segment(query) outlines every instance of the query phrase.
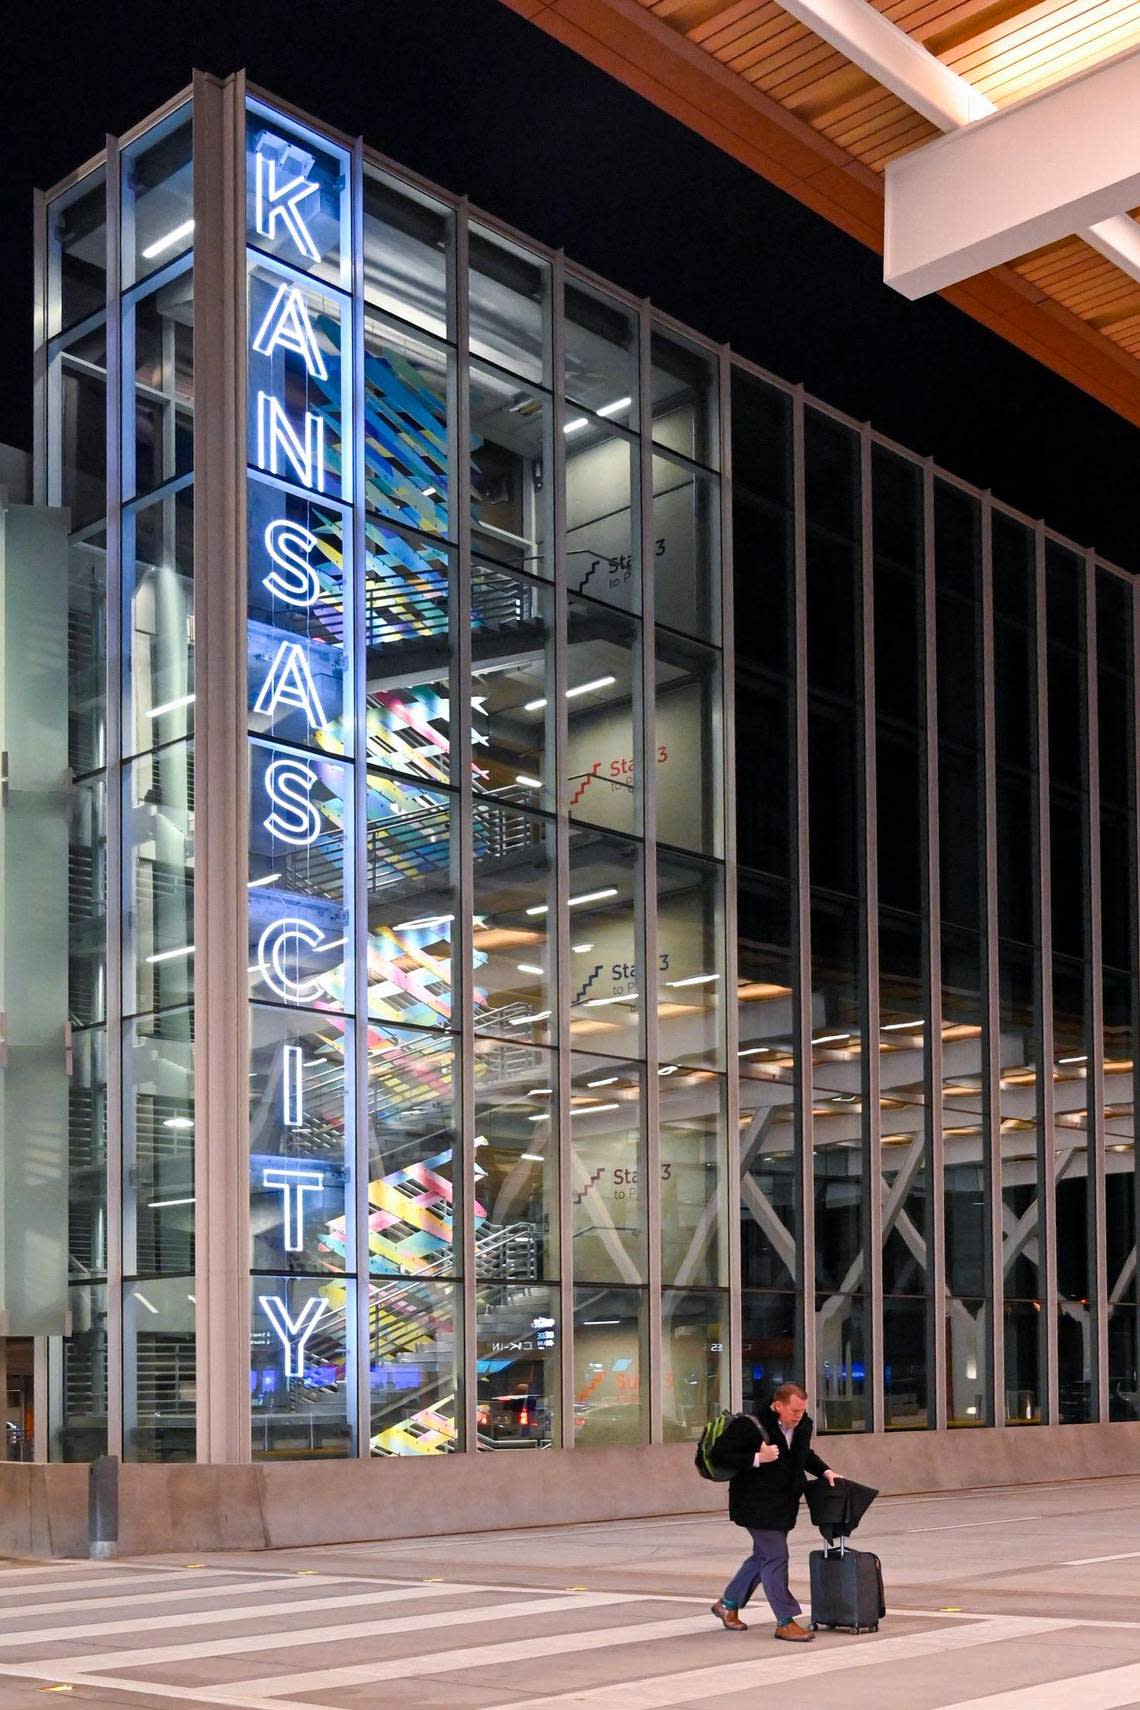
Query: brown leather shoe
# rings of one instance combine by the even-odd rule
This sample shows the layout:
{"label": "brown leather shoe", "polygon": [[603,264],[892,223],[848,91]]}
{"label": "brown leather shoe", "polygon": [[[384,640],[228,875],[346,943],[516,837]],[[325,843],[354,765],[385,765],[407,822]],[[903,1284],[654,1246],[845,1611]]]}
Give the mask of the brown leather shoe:
{"label": "brown leather shoe", "polygon": [[710,1606],[711,1613],[720,1620],[725,1629],[733,1631],[747,1631],[747,1625],[740,1619],[739,1612],[734,1608],[727,1607],[719,1600]]}
{"label": "brown leather shoe", "polygon": [[775,1635],[777,1639],[795,1642],[811,1642],[814,1638],[816,1633],[799,1625],[797,1620],[793,1619],[775,1628]]}

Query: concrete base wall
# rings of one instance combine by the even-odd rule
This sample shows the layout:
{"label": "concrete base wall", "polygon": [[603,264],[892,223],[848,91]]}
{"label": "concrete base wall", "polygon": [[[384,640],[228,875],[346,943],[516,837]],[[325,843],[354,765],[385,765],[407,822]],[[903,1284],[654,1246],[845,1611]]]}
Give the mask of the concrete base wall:
{"label": "concrete base wall", "polygon": [[[543,1453],[520,1451],[352,1462],[280,1462],[212,1467],[184,1464],[123,1466],[120,1473],[120,1555],[178,1551],[253,1550],[723,1510],[726,1487],[700,1481],[693,1467],[693,1447],[681,1445]],[[897,1433],[880,1436],[834,1436],[820,1439],[819,1450],[836,1469],[891,1495],[1140,1473],[1140,1422],[1101,1425]],[[82,1466],[0,1464],[0,1554],[15,1556],[87,1555],[87,1468]]]}

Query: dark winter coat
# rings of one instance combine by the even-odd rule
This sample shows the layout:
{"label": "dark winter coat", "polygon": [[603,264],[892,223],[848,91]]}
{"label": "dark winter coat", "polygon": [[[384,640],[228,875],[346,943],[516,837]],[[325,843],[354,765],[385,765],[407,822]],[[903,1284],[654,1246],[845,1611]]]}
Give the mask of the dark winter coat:
{"label": "dark winter coat", "polygon": [[799,1501],[806,1487],[806,1472],[820,1478],[829,1468],[811,1447],[813,1422],[806,1413],[794,1430],[790,1449],[773,1408],[761,1408],[756,1416],[771,1442],[777,1445],[780,1459],[754,1467],[752,1462],[763,1441],[756,1424],[747,1416],[739,1416],[726,1427],[714,1451],[714,1462],[734,1472],[729,1485],[729,1516],[734,1523],[745,1527],[790,1532],[796,1524]]}

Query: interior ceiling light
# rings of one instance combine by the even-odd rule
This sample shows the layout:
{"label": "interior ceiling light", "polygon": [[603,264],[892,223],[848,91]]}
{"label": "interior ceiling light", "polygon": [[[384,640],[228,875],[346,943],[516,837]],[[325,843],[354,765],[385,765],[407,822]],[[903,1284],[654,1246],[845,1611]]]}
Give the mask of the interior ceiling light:
{"label": "interior ceiling light", "polygon": [[620,1110],[622,1106],[617,1102],[604,1102],[576,1108],[572,1108],[569,1114],[573,1117],[587,1114],[591,1115],[606,1112]]}
{"label": "interior ceiling light", "polygon": [[527,775],[517,774],[515,782],[522,786],[534,789],[542,789],[542,782],[540,779],[534,778]]}
{"label": "interior ceiling light", "polygon": [[451,914],[418,918],[405,922],[395,924],[391,930],[397,932],[432,928],[450,923],[455,917]]}
{"label": "interior ceiling light", "polygon": [[630,408],[632,401],[631,397],[627,396],[612,401],[598,409],[597,414],[602,417],[608,417],[622,413]]}
{"label": "interior ceiling light", "polygon": [[615,1075],[593,1080],[586,1083],[588,1087],[593,1088],[615,1084],[617,1084],[619,1077]]}
{"label": "interior ceiling light", "polygon": [[699,985],[714,982],[719,979],[719,974],[709,973],[687,977],[682,979],[665,982],[668,987],[677,988]]}
{"label": "interior ceiling light", "polygon": [[277,873],[273,873],[249,882],[246,889],[259,888],[272,884],[281,878],[281,874]]}
{"label": "interior ceiling light", "polygon": [[[587,903],[606,899],[618,895],[617,887],[610,887],[568,898],[568,907],[578,906]],[[545,915],[548,911],[548,905],[535,905],[527,908],[525,912],[529,916]]]}
{"label": "interior ceiling light", "polygon": [[165,253],[183,240],[191,235],[194,229],[194,219],[189,219],[165,234],[141,252],[143,259],[152,260]]}
{"label": "interior ceiling light", "polygon": [[582,430],[588,427],[589,423],[587,417],[578,417],[564,424],[563,429],[564,435],[569,435]]}
{"label": "interior ceiling light", "polygon": [[[567,689],[565,698],[569,699],[615,684],[616,678],[612,675],[606,675],[601,677]],[[524,704],[523,710],[529,712],[541,710],[548,704],[546,698],[540,698]]]}
{"label": "interior ceiling light", "polygon": [[543,977],[545,970],[541,967],[536,965],[526,964],[516,964],[517,970],[526,974],[539,977]]}

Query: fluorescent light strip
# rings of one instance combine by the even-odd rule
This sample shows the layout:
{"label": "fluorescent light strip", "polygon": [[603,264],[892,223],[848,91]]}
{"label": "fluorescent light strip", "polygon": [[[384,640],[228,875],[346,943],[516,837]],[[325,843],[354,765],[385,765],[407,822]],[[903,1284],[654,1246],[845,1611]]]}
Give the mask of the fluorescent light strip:
{"label": "fluorescent light strip", "polygon": [[618,1319],[607,1319],[605,1320],[590,1320],[582,1321],[583,1327],[592,1327],[615,1326],[622,1322]]}
{"label": "fluorescent light strip", "polygon": [[140,1292],[136,1292],[134,1298],[154,1315],[159,1315],[159,1309],[154,1306],[145,1295]]}
{"label": "fluorescent light strip", "polygon": [[[565,698],[570,699],[592,691],[613,685],[617,680],[613,675],[606,675],[599,678],[568,688],[565,693]],[[523,710],[530,712],[543,709],[547,704],[546,698],[540,698],[524,704]]]}
{"label": "fluorescent light strip", "polygon": [[248,882],[247,889],[258,888],[273,884],[283,876],[279,873],[274,873]]}
{"label": "fluorescent light strip", "polygon": [[163,254],[193,233],[195,221],[191,218],[170,231],[142,251],[142,259],[151,260]]}
{"label": "fluorescent light strip", "polygon": [[[568,907],[578,906],[586,903],[608,899],[618,894],[617,887],[610,887],[568,898]],[[548,905],[536,905],[526,909],[527,916],[545,915],[548,911]]]}
{"label": "fluorescent light strip", "polygon": [[532,1097],[548,1097],[553,1096],[554,1089],[548,1088],[542,1089],[533,1089],[529,1090],[527,1096]]}
{"label": "fluorescent light strip", "polygon": [[769,1053],[774,1048],[768,1047],[753,1047],[738,1051],[738,1057],[742,1058],[757,1054]]}
{"label": "fluorescent light strip", "polygon": [[811,1043],[814,1045],[820,1045],[828,1043],[845,1041],[851,1038],[850,1033],[839,1033],[831,1035],[821,1036],[812,1039]]}
{"label": "fluorescent light strip", "polygon": [[518,774],[515,780],[518,784],[528,788],[539,789],[543,788],[541,779],[534,778],[527,775]]}
{"label": "fluorescent light strip", "polygon": [[1069,1065],[1088,1062],[1087,1054],[1086,1055],[1072,1056],[1057,1059],[1058,1065]]}
{"label": "fluorescent light strip", "polygon": [[160,704],[149,709],[146,714],[148,718],[155,719],[168,713],[188,706],[194,703],[196,696],[192,693]]}
{"label": "fluorescent light strip", "polygon": [[588,427],[589,423],[587,417],[578,417],[564,424],[563,429],[564,435],[569,435],[582,430]]}
{"label": "fluorescent light strip", "polygon": [[517,1017],[507,1017],[507,1025],[520,1026],[527,1025],[548,1019],[551,1014],[550,1010]]}
{"label": "fluorescent light strip", "polygon": [[176,1206],[190,1205],[196,1203],[195,1196],[179,1198],[148,1202],[148,1209],[155,1209]]}
{"label": "fluorescent light strip", "polygon": [[667,987],[676,988],[694,986],[714,982],[720,978],[718,974],[712,973],[693,976],[678,980],[666,982]]}
{"label": "fluorescent light strip", "polygon": [[539,977],[543,977],[545,970],[541,967],[536,965],[526,964],[516,964],[517,970],[526,974]]}
{"label": "fluorescent light strip", "polygon": [[519,1155],[521,1160],[541,1163],[544,1162],[542,1155],[524,1152]]}
{"label": "fluorescent light strip", "polygon": [[612,1076],[594,1080],[586,1083],[588,1087],[593,1088],[610,1085],[618,1083],[620,1077],[616,1076]]}
{"label": "fluorescent light strip", "polygon": [[579,954],[588,952],[594,948],[593,943],[584,943],[582,944],[572,945],[572,951]]}
{"label": "fluorescent light strip", "polygon": [[165,1128],[175,1130],[191,1130],[194,1126],[194,1120],[188,1117],[174,1117],[164,1120],[163,1125]]}
{"label": "fluorescent light strip", "polygon": [[881,1025],[880,1031],[918,1031],[925,1027],[925,1019],[919,1019],[913,1022],[907,1021]]}
{"label": "fluorescent light strip", "polygon": [[611,1111],[620,1110],[621,1106],[619,1102],[605,1102],[570,1109],[570,1117],[585,1115],[591,1115]]}
{"label": "fluorescent light strip", "polygon": [[612,401],[598,409],[597,414],[604,418],[621,413],[629,409],[632,403],[632,398],[627,396]]}
{"label": "fluorescent light strip", "polygon": [[528,1116],[527,1120],[532,1123],[536,1123],[550,1120],[550,1112],[541,1112]]}
{"label": "fluorescent light strip", "polygon": [[192,956],[196,952],[193,944],[149,955],[144,960],[149,964],[156,964],[182,957]]}
{"label": "fluorescent light strip", "polygon": [[437,916],[425,917],[395,924],[391,930],[396,932],[426,929],[447,924],[454,920],[454,915],[446,914]]}

